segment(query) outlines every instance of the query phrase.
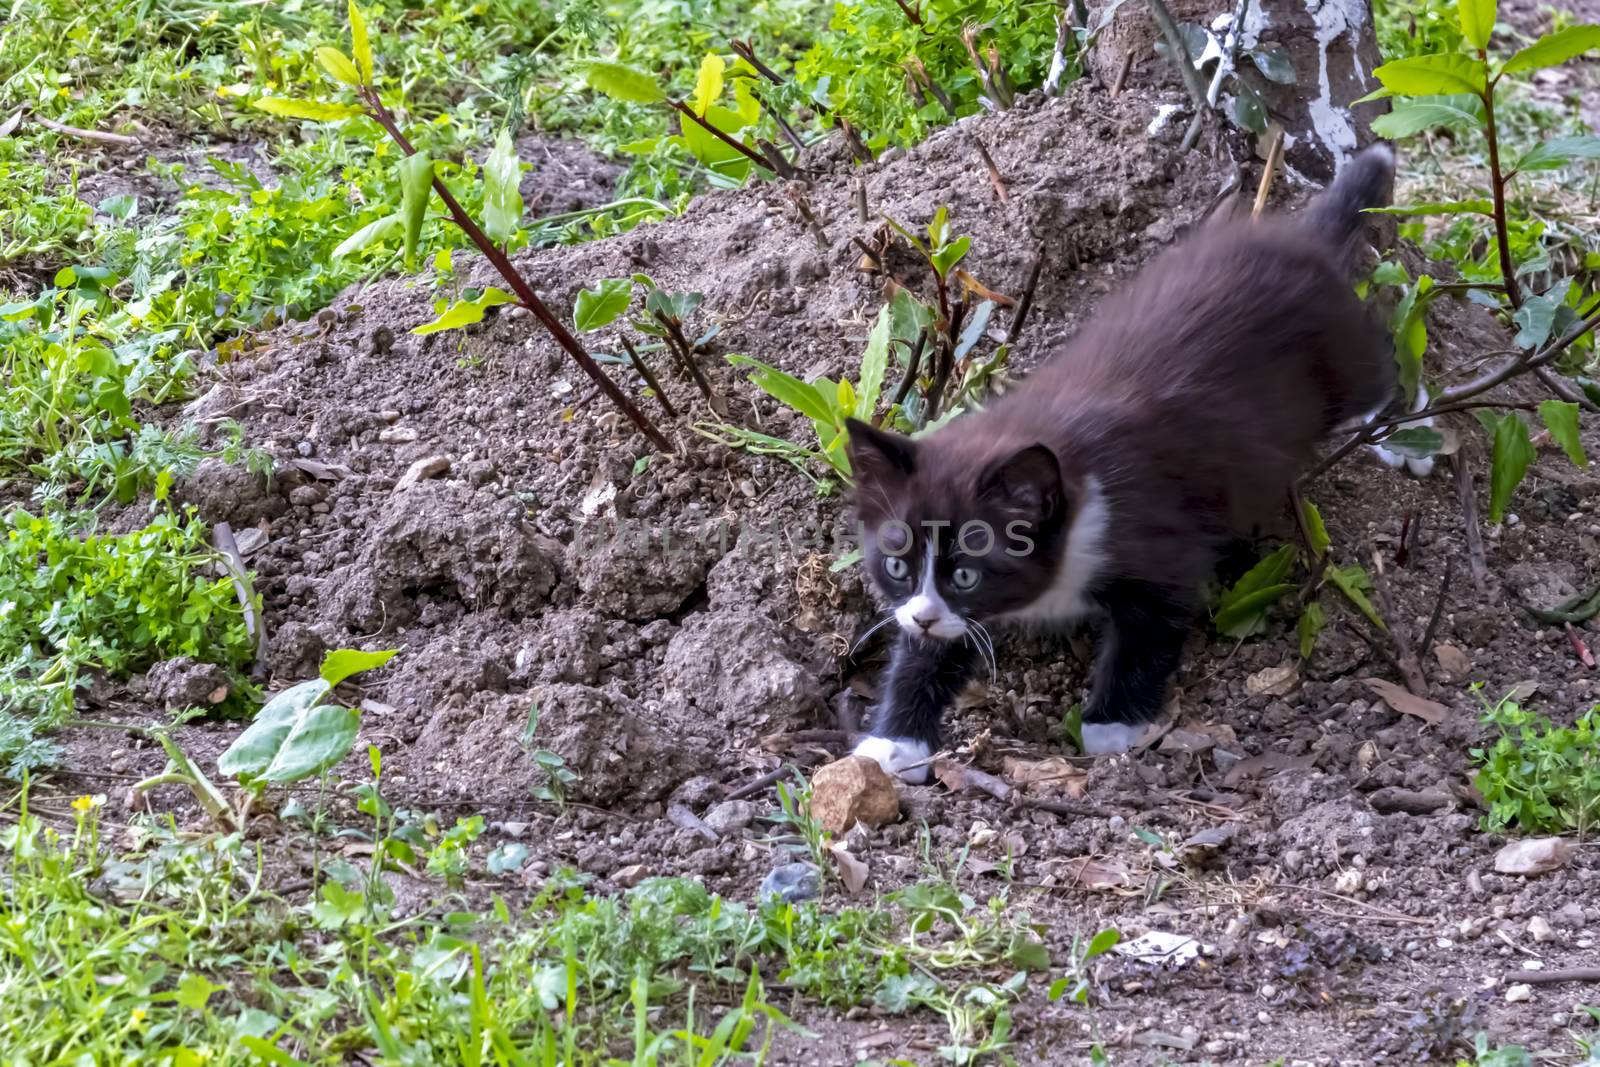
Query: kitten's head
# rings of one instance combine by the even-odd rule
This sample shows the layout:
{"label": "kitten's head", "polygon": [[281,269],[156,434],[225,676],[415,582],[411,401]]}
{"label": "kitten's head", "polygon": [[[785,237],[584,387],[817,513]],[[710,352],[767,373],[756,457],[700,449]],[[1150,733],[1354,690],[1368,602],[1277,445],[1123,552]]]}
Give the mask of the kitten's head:
{"label": "kitten's head", "polygon": [[949,641],[964,636],[970,623],[1025,607],[1048,588],[1057,568],[1077,487],[1064,475],[1054,452],[1043,444],[1007,445],[968,430],[959,421],[920,442],[850,420],[848,450],[856,482],[856,510],[864,532],[864,561],[873,583],[893,607],[900,627],[915,636]]}

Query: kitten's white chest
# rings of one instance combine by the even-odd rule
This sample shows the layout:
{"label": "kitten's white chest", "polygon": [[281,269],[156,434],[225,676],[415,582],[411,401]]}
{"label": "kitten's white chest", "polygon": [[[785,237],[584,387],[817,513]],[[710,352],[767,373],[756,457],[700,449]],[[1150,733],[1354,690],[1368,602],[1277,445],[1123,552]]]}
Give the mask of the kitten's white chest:
{"label": "kitten's white chest", "polygon": [[1075,620],[1092,613],[1094,608],[1088,594],[1106,564],[1110,516],[1109,508],[1099,480],[1091,475],[1086,480],[1082,502],[1068,532],[1066,546],[1051,584],[1040,596],[1024,607],[1004,614],[1000,618],[1005,621],[1020,622],[1054,623]]}

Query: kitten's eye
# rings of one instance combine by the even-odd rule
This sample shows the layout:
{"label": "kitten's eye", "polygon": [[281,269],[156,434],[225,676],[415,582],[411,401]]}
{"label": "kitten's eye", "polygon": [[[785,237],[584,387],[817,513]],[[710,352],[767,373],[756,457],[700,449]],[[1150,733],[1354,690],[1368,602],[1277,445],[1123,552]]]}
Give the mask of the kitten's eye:
{"label": "kitten's eye", "polygon": [[980,573],[977,569],[969,567],[960,567],[955,570],[952,577],[952,582],[955,588],[960,591],[969,591],[977,585],[980,579]]}
{"label": "kitten's eye", "polygon": [[885,558],[883,569],[888,577],[897,581],[903,580],[909,575],[909,568],[907,562],[902,558],[895,556]]}

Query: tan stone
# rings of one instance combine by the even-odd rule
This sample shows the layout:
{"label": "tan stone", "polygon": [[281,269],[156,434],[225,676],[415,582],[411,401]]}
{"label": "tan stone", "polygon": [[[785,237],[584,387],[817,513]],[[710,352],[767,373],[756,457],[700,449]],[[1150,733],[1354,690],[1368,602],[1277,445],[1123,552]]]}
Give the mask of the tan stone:
{"label": "tan stone", "polygon": [[824,828],[834,833],[844,833],[857,823],[874,828],[893,822],[899,818],[899,797],[893,781],[875,760],[858,756],[850,756],[816,770],[812,782],[811,812]]}

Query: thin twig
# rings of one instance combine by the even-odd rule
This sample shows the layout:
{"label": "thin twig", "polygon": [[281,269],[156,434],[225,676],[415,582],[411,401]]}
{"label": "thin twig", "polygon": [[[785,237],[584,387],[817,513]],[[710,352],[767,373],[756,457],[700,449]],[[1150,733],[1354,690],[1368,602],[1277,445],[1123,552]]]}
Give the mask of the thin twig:
{"label": "thin twig", "polygon": [[1278,168],[1282,161],[1284,149],[1284,130],[1275,126],[1265,165],[1252,210],[1252,218],[1259,218],[1264,208]]}
{"label": "thin twig", "polygon": [[1485,591],[1488,577],[1485,549],[1483,544],[1474,484],[1468,459],[1463,452],[1458,452],[1449,457],[1463,519],[1464,537],[1468,551],[1469,567],[1475,588],[1480,595]]}
{"label": "thin twig", "polygon": [[681,362],[714,410],[721,414],[724,406],[694,358],[694,347],[683,334],[680,323],[669,315],[657,311],[653,313],[657,321],[666,329],[669,347],[675,346]]}
{"label": "thin twig", "polygon": [[821,250],[826,251],[831,248],[831,243],[820,221],[814,212],[804,189],[798,182],[788,188],[788,196],[815,238]]}
{"label": "thin twig", "polygon": [[1169,10],[1162,0],[1147,0],[1152,16],[1160,29],[1174,63],[1197,111],[1203,113],[1206,109],[1206,90],[1188,52],[1187,46]]}
{"label": "thin twig", "polygon": [[1451,586],[1454,575],[1454,558],[1446,557],[1445,571],[1430,619],[1421,641],[1417,655],[1419,664],[1425,663],[1432,646],[1442,618],[1446,596]]}
{"label": "thin twig", "polygon": [[1600,967],[1584,967],[1546,971],[1520,971],[1507,976],[1503,981],[1513,984],[1554,984],[1570,982],[1600,982]]}
{"label": "thin twig", "polygon": [[1114,99],[1120,95],[1133,64],[1134,58],[1134,51],[1130,49],[1125,52],[1123,60],[1110,88],[1110,96]]}
{"label": "thin twig", "polygon": [[251,673],[251,678],[259,680],[265,673],[267,636],[264,620],[258,610],[253,586],[229,522],[219,522],[213,528],[213,539],[216,547],[222,555],[242,608],[247,633],[255,639],[255,650]]}
{"label": "thin twig", "polygon": [[992,186],[1001,203],[1006,203],[1009,199],[1007,188],[995,163],[982,141],[976,134],[972,134],[971,139],[985,167]]}
{"label": "thin twig", "polygon": [[694,112],[694,110],[681,100],[668,100],[669,106],[698,125],[728,146],[739,152],[764,169],[773,170],[775,166],[758,151],[736,138],[729,135]]}
{"label": "thin twig", "polygon": [[1008,348],[1013,345],[1019,336],[1026,322],[1034,297],[1042,269],[1046,248],[1041,244],[1038,249],[1030,269],[1025,288],[1010,321],[1004,343]]}
{"label": "thin twig", "polygon": [[82,140],[125,147],[135,147],[141,143],[137,137],[93,130],[88,130],[63,124],[35,114],[32,119],[39,125],[60,135]]}
{"label": "thin twig", "polygon": [[803,784],[804,778],[795,767],[787,763],[734,790],[727,795],[726,800],[740,800],[757,794],[784,778],[792,775]]}
{"label": "thin twig", "polygon": [[905,372],[892,398],[891,409],[902,404],[915,383],[930,327],[925,326],[919,332],[910,349]]}
{"label": "thin twig", "polygon": [[623,335],[619,338],[622,345],[635,369],[645,381],[669,417],[676,418],[677,413],[659,382],[627,336]]}
{"label": "thin twig", "polygon": [[1181,152],[1187,152],[1192,148],[1202,128],[1205,114],[1216,109],[1222,83],[1227,75],[1234,71],[1244,20],[1247,14],[1250,0],[1240,0],[1230,25],[1226,39],[1226,54],[1218,63],[1206,93],[1204,106],[1198,110],[1179,146]]}
{"label": "thin twig", "polygon": [[857,174],[853,181],[853,193],[859,221],[864,224],[870,222],[870,217],[865,179]]}
{"label": "thin twig", "polygon": [[1396,654],[1395,661],[1403,682],[1408,690],[1417,696],[1427,697],[1428,687],[1411,643],[1407,628],[1397,614],[1395,603],[1391,595],[1381,555],[1375,547],[1372,553],[1374,568],[1372,579],[1374,591],[1378,597],[1383,615],[1389,621],[1388,634],[1395,647]]}

